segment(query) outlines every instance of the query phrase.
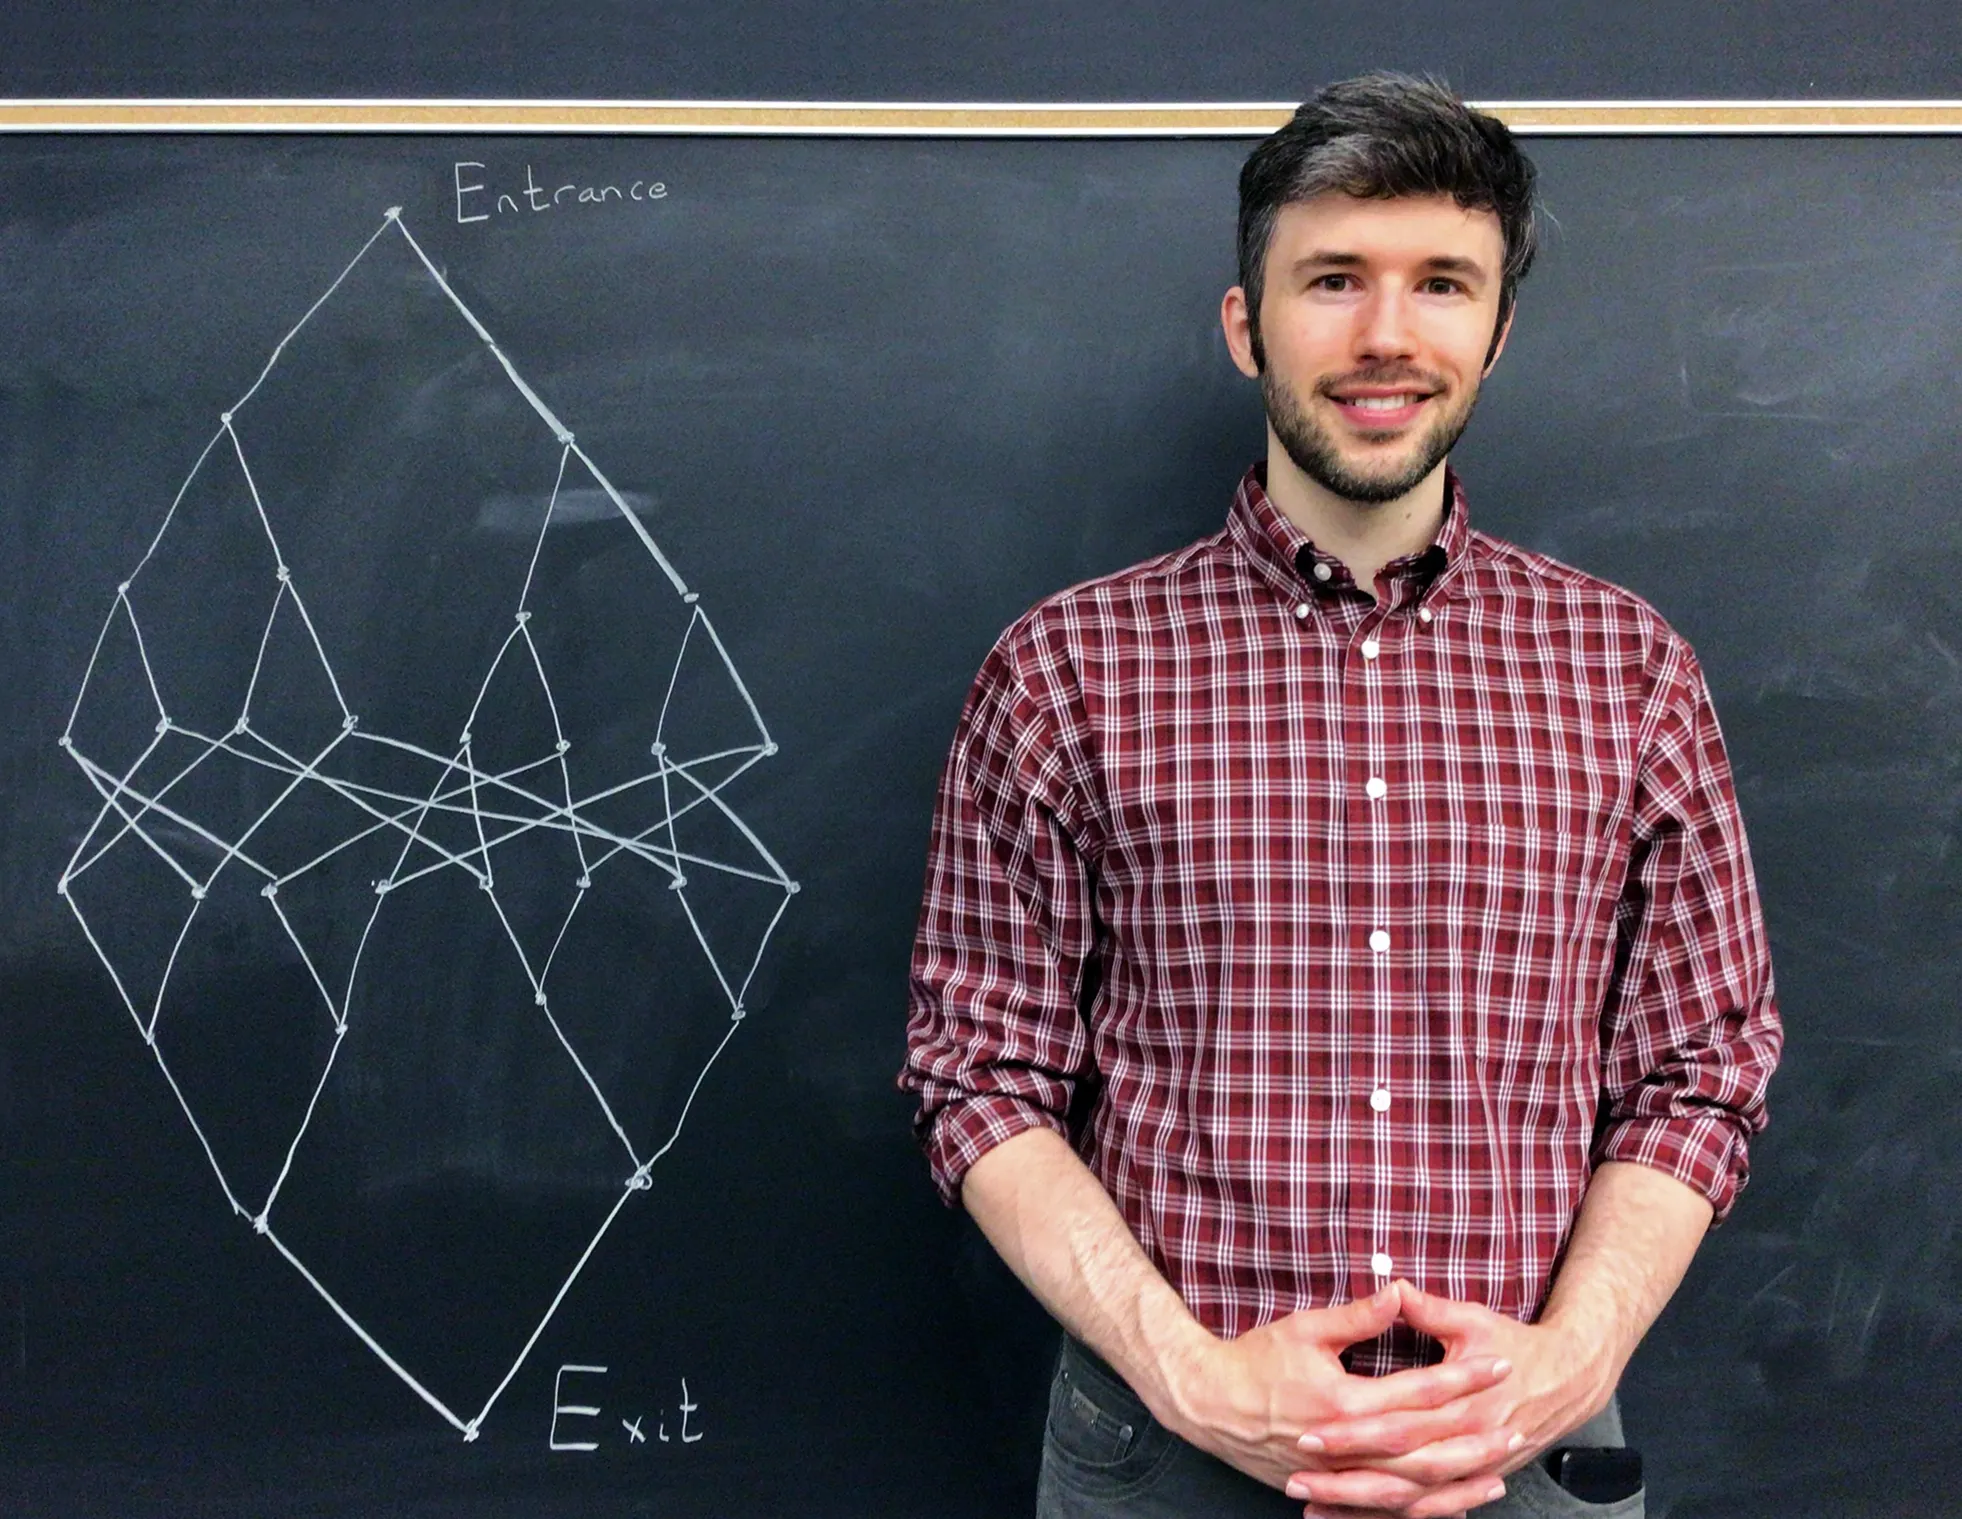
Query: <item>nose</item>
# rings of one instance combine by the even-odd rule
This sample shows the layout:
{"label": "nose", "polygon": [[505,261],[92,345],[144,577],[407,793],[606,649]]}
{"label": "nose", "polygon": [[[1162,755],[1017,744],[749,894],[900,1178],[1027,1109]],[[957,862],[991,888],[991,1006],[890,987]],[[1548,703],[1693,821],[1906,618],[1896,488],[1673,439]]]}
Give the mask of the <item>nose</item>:
{"label": "nose", "polygon": [[1359,310],[1358,357],[1369,361],[1406,360],[1412,357],[1415,347],[1415,314],[1404,292],[1392,286],[1383,286],[1374,291]]}

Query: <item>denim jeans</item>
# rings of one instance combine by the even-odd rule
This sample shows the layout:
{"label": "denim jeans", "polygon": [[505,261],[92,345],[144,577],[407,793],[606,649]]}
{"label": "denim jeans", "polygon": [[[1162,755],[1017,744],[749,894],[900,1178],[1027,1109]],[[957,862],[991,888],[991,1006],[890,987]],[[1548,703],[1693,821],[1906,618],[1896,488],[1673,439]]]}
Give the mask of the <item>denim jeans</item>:
{"label": "denim jeans", "polygon": [[[1066,1336],[1051,1389],[1038,1496],[1037,1519],[1300,1519],[1305,1505],[1259,1483],[1172,1435],[1155,1421],[1127,1385],[1087,1348]],[[1586,1502],[1563,1491],[1537,1461],[1506,1477],[1507,1494],[1500,1502],[1473,1510],[1475,1519],[1643,1519],[1643,1494],[1608,1503]],[[1624,1444],[1618,1410],[1613,1404],[1560,1442],[1569,1445],[1617,1446]]]}

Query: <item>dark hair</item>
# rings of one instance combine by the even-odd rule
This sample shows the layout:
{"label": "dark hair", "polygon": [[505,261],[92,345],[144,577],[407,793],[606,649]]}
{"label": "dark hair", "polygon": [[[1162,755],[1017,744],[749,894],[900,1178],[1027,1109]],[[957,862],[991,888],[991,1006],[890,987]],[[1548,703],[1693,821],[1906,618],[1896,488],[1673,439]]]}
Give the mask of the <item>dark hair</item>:
{"label": "dark hair", "polygon": [[1366,199],[1448,194],[1464,209],[1494,211],[1500,222],[1504,246],[1497,330],[1501,330],[1513,307],[1518,283],[1529,271],[1536,251],[1535,170],[1502,122],[1467,106],[1443,82],[1389,72],[1375,72],[1329,85],[1297,109],[1291,120],[1252,151],[1239,177],[1238,261],[1240,282],[1248,300],[1255,360],[1264,365],[1258,318],[1264,283],[1264,262],[1281,208],[1333,192]]}

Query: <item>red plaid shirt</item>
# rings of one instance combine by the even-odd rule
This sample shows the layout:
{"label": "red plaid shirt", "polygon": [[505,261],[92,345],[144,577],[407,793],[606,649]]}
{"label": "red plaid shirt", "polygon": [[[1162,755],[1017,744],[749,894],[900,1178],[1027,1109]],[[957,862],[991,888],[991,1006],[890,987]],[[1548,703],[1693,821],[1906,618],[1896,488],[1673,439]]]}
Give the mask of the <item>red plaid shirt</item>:
{"label": "red plaid shirt", "polygon": [[[1695,655],[1648,605],[1620,589],[1470,529],[1458,482],[1436,544],[1386,567],[1376,601],[1271,506],[1256,468],[1243,480],[1221,534],[1049,599],[1013,624],[986,659],[964,710],[942,783],[912,974],[906,1086],[920,1096],[918,1130],[944,1198],[988,1148],[1034,1125],[1069,1134],[1147,1252],[1203,1324],[1223,1336],[1373,1291],[1389,1275],[1529,1321],[1540,1309],[1594,1164],[1617,1159],[1660,1167],[1729,1211],[1781,1043],[1765,935],[1723,745]],[[1403,1326],[1352,1357],[1355,1370],[1380,1373],[1423,1357],[1426,1348]]]}

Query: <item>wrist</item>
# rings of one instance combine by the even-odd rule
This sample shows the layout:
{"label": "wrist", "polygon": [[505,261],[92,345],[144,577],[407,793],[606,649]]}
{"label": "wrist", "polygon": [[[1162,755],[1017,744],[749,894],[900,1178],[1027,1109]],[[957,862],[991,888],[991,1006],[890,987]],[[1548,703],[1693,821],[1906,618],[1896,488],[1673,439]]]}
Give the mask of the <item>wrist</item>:
{"label": "wrist", "polygon": [[1549,1311],[1535,1327],[1547,1336],[1553,1348],[1549,1363],[1561,1369],[1562,1379],[1586,1405],[1586,1417],[1605,1406],[1619,1382],[1629,1356],[1609,1328],[1578,1314]]}
{"label": "wrist", "polygon": [[1158,1421],[1174,1433],[1188,1440],[1215,1417],[1226,1385],[1226,1343],[1188,1316],[1182,1323],[1167,1327],[1149,1348],[1143,1384],[1134,1388]]}

